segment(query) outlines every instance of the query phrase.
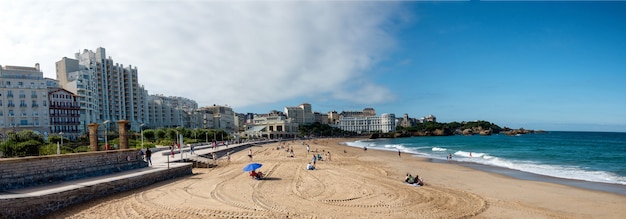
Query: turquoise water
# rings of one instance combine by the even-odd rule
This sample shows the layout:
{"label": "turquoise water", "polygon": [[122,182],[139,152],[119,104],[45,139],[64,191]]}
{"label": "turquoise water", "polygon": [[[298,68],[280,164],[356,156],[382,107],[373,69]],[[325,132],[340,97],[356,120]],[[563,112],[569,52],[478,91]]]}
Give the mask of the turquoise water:
{"label": "turquoise water", "polygon": [[400,150],[406,153],[412,153],[418,156],[443,160],[451,154],[453,160],[465,163],[472,163],[515,170],[552,177],[622,185],[626,185],[626,133],[582,132],[548,132],[539,134],[530,134],[518,136],[495,135],[487,136],[455,136],[433,137],[419,137],[388,139],[365,140],[345,143],[350,146],[395,151]]}

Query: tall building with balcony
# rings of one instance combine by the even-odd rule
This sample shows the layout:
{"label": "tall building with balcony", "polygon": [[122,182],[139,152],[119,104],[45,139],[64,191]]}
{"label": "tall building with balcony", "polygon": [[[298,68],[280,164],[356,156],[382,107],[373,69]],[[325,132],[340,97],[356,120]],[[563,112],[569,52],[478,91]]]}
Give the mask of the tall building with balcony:
{"label": "tall building with balcony", "polygon": [[86,125],[93,122],[97,123],[101,123],[107,120],[114,122],[120,120],[129,120],[132,130],[139,130],[139,125],[145,123],[146,119],[146,109],[147,105],[146,100],[147,92],[143,86],[139,84],[137,68],[132,66],[126,66],[114,62],[112,58],[106,56],[106,50],[100,47],[93,51],[85,49],[82,53],[75,53],[75,59],[64,58],[56,63],[57,78],[62,88],[76,94],[81,108],[80,112],[82,125],[80,127],[81,131],[86,132]]}
{"label": "tall building with balcony", "polygon": [[49,111],[50,119],[50,131],[55,134],[59,134],[66,138],[73,139],[77,139],[82,133],[79,128],[80,124],[80,107],[76,95],[62,88],[52,88],[48,88]]}
{"label": "tall building with balcony", "polygon": [[194,101],[186,98],[171,96],[165,96],[161,94],[157,94],[155,95],[149,95],[147,99],[147,113],[148,117],[146,125],[153,128],[164,127],[180,127],[195,128],[190,123],[190,115],[197,107],[197,103]]}
{"label": "tall building with balcony", "polygon": [[50,129],[50,119],[48,115],[48,92],[43,74],[40,70],[39,64],[35,64],[35,67],[12,66],[0,66],[0,134],[5,136],[9,132],[28,129],[48,136]]}
{"label": "tall building with balcony", "polygon": [[288,118],[292,119],[292,121],[298,124],[304,125],[305,124],[310,124],[314,123],[315,119],[314,114],[313,115],[311,104],[307,103],[303,103],[298,106],[294,107],[289,107],[289,106],[284,108],[284,112],[287,117]]}

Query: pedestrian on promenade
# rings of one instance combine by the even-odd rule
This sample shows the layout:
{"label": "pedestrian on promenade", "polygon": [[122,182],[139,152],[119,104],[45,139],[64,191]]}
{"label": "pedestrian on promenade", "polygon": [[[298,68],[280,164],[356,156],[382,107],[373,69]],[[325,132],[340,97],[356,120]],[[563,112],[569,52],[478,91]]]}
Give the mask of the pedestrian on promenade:
{"label": "pedestrian on promenade", "polygon": [[147,147],[146,155],[147,163],[148,161],[149,165],[152,165],[151,159],[152,151],[148,148]]}
{"label": "pedestrian on promenade", "polygon": [[192,154],[193,156],[194,152],[194,146],[192,145],[190,145],[190,154]]}

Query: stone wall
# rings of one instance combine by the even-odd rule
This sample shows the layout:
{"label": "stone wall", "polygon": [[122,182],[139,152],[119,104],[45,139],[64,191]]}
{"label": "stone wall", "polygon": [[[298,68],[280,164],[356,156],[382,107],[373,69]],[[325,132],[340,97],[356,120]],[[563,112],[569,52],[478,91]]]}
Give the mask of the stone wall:
{"label": "stone wall", "polygon": [[127,149],[123,150],[118,150],[102,151],[34,157],[16,158],[0,159],[0,191],[4,191],[54,183],[77,179],[104,175],[117,172],[139,168],[147,167],[147,163],[142,161],[139,155],[139,149]]}
{"label": "stone wall", "polygon": [[129,177],[114,178],[104,183],[95,183],[91,185],[70,189],[63,191],[40,195],[41,196],[17,195],[10,195],[0,196],[0,218],[37,218],[69,206],[97,198],[149,185],[161,181],[178,177],[192,174],[192,166],[189,164],[177,167],[173,167],[169,169],[152,169],[137,175]]}

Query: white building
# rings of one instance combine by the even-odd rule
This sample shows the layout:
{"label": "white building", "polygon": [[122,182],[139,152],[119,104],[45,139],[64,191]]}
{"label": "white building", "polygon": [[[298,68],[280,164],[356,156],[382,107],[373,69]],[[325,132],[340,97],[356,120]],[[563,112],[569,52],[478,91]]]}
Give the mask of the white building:
{"label": "white building", "polygon": [[355,132],[360,134],[364,133],[368,133],[377,132],[386,133],[395,131],[396,123],[395,114],[382,114],[380,117],[376,116],[362,116],[354,117],[340,116],[338,128],[342,129],[342,130]]}
{"label": "white building", "polygon": [[200,109],[207,110],[213,113],[213,129],[220,129],[225,131],[228,133],[233,133],[237,130],[236,125],[235,118],[235,114],[231,107],[227,106],[214,105],[210,106],[201,107]]}
{"label": "white building", "polygon": [[50,119],[48,113],[48,92],[43,74],[40,70],[39,64],[35,64],[35,67],[9,66],[0,66],[0,134],[6,136],[6,133],[13,131],[19,131],[24,129],[28,129],[46,135],[50,133]]}
{"label": "white building", "polygon": [[243,137],[250,138],[268,138],[272,139],[285,138],[293,138],[298,135],[299,124],[293,122],[291,118],[287,118],[283,115],[270,114],[266,115],[261,115],[255,116],[253,120],[253,124],[246,125],[246,131],[242,135]]}
{"label": "white building", "polygon": [[145,123],[146,119],[146,109],[147,105],[146,100],[147,92],[142,85],[139,84],[137,68],[130,65],[126,67],[124,65],[114,62],[111,57],[106,58],[106,52],[104,48],[97,48],[95,52],[86,49],[81,53],[75,53],[75,59],[64,58],[56,63],[57,79],[60,83],[61,87],[77,95],[81,109],[81,128],[83,132],[87,131],[86,125],[93,122],[97,123],[101,123],[107,120],[114,122],[120,120],[129,120],[132,130],[139,131],[139,125]]}
{"label": "white building", "polygon": [[311,104],[305,103],[303,103],[298,106],[294,107],[285,107],[284,112],[287,117],[288,118],[292,119],[295,123],[303,125],[306,124],[311,124],[315,122],[315,118],[313,113],[312,110]]}
{"label": "white building", "polygon": [[147,98],[147,115],[146,126],[151,128],[168,127],[177,127],[198,128],[191,125],[191,115],[197,107],[197,103],[194,101],[186,98],[171,96],[167,97],[158,93],[157,95],[149,95]]}

